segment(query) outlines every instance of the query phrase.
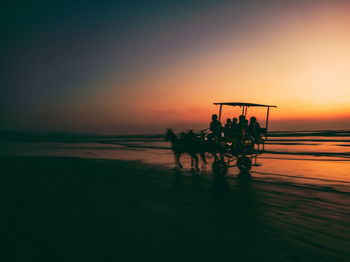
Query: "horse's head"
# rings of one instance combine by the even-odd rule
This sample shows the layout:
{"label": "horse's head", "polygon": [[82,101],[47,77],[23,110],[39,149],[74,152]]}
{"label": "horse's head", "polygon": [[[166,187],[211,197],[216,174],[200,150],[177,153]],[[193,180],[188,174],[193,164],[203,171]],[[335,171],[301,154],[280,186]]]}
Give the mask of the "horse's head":
{"label": "horse's head", "polygon": [[164,137],[166,141],[168,141],[172,139],[175,135],[173,131],[172,130],[172,129],[167,128],[167,130],[165,134],[165,137]]}
{"label": "horse's head", "polygon": [[187,136],[188,135],[184,132],[181,132],[179,135],[181,139],[185,139]]}

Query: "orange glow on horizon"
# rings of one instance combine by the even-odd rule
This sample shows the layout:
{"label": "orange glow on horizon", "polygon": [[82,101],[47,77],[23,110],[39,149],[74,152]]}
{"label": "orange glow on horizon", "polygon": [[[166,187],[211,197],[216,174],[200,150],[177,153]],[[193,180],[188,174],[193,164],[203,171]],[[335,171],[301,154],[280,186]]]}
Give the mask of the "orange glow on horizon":
{"label": "orange glow on horizon", "polygon": [[[136,120],[140,123],[156,123],[161,121],[165,123],[192,122],[206,122],[212,113],[217,112],[212,102],[238,101],[278,105],[277,109],[272,111],[271,117],[274,121],[300,119],[350,119],[350,24],[349,9],[334,8],[330,9],[321,8],[313,14],[308,14],[292,20],[285,19],[282,23],[273,22],[251,35],[233,36],[220,41],[210,50],[201,50],[187,57],[178,58],[160,67],[149,67],[135,73],[136,79],[129,74],[123,81],[110,79],[108,90],[105,94],[92,97],[87,96],[80,106],[84,107],[84,101],[90,107],[97,108],[103,119],[115,118],[122,123],[128,123]],[[103,112],[109,112],[106,116]]]}

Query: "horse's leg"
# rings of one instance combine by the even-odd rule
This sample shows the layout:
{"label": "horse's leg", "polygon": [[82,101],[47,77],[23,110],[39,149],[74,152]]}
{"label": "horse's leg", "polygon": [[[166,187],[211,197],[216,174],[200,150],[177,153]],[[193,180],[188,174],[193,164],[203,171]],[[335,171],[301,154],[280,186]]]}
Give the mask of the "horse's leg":
{"label": "horse's leg", "polygon": [[179,167],[182,168],[183,167],[181,163],[180,164],[180,159],[181,155],[179,152],[176,156],[176,160]]}
{"label": "horse's leg", "polygon": [[214,161],[218,161],[217,150],[218,152],[217,147],[217,145],[212,143],[209,143],[207,146],[207,151],[214,157]]}
{"label": "horse's leg", "polygon": [[218,161],[218,157],[216,151],[215,150],[211,152],[212,156],[214,157],[215,161]]}
{"label": "horse's leg", "polygon": [[206,165],[207,163],[205,156],[205,152],[201,151],[203,152],[200,152],[200,156],[202,160]]}
{"label": "horse's leg", "polygon": [[173,153],[174,157],[175,167],[179,166],[178,165],[177,160],[177,154],[174,152],[173,151],[174,155]]}
{"label": "horse's leg", "polygon": [[194,170],[193,165],[194,167],[194,154],[191,152],[187,152],[191,159],[191,170]]}
{"label": "horse's leg", "polygon": [[197,171],[199,171],[198,162],[199,159],[198,158],[197,154],[195,154],[195,166]]}

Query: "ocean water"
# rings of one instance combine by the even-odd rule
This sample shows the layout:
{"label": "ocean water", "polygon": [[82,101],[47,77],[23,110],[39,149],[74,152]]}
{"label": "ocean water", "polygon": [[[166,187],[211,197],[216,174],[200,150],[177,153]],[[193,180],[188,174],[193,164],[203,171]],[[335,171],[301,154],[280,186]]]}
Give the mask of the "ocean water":
{"label": "ocean water", "polygon": [[[329,189],[350,191],[350,131],[344,130],[323,130],[318,131],[282,132],[271,132],[265,147],[266,152],[257,158],[260,166],[252,167],[250,173],[254,179],[265,181],[277,180],[289,183],[301,183],[305,185],[325,187]],[[17,155],[58,156],[88,158],[114,159],[130,161],[138,161],[170,168],[174,167],[174,158],[170,148],[170,143],[164,140],[162,135],[108,136],[100,136],[57,134],[31,135],[16,134],[4,134],[0,141],[0,155]],[[209,158],[209,164],[205,165],[201,163],[201,174],[206,175],[211,175],[211,166]],[[190,168],[190,158],[186,154],[181,158],[186,173]],[[239,171],[235,166],[229,169],[228,177],[234,177],[238,175]]]}

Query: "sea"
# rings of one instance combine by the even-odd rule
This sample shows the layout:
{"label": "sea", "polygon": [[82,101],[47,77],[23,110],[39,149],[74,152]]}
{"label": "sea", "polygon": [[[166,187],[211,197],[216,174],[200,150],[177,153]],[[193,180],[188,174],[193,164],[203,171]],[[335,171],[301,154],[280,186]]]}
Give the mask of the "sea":
{"label": "sea", "polygon": [[[280,183],[287,183],[320,188],[331,191],[343,191],[350,192],[350,130],[307,130],[303,131],[278,131],[270,132],[265,147],[265,152],[259,156],[257,160],[258,166],[253,166],[249,173],[253,179],[265,182],[274,181]],[[109,159],[140,162],[166,168],[175,168],[173,153],[170,149],[170,143],[164,139],[164,134],[142,135],[101,135],[58,133],[34,133],[10,132],[0,132],[0,156],[46,156]],[[190,157],[184,154],[181,160],[184,174],[190,174]],[[212,175],[210,160],[208,164],[201,163],[199,173],[205,175]],[[239,173],[238,167],[231,167],[227,175],[230,179],[236,177]]]}

